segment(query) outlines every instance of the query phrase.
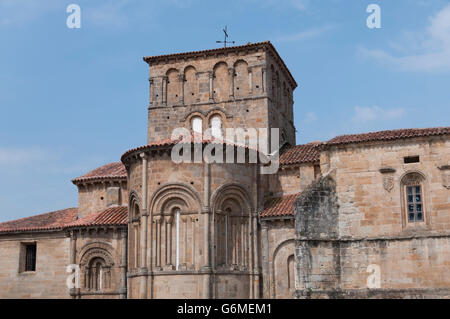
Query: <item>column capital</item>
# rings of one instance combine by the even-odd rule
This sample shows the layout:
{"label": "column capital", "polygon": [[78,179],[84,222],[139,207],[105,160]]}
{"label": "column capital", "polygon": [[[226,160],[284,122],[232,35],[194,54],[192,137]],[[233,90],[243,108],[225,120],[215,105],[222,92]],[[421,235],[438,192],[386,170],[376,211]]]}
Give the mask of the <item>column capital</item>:
{"label": "column capital", "polygon": [[171,215],[167,215],[163,217],[165,218],[164,219],[167,224],[172,224],[173,218],[173,216]]}
{"label": "column capital", "polygon": [[155,223],[156,222],[158,225],[161,221],[161,217],[159,214],[157,217],[156,215],[153,219]]}
{"label": "column capital", "polygon": [[139,155],[143,160],[146,159],[147,159],[148,155],[144,152],[140,153]]}

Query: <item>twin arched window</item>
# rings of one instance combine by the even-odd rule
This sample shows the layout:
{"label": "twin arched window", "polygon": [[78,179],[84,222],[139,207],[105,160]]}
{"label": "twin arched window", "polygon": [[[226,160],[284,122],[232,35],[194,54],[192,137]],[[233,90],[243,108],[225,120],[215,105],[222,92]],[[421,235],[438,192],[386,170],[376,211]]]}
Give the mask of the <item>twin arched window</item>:
{"label": "twin arched window", "polygon": [[[222,130],[222,119],[220,115],[215,115],[210,118],[210,123],[211,135],[214,137],[218,138],[222,138],[223,135]],[[194,116],[191,120],[191,127],[193,132],[198,133],[203,133],[203,119],[199,116]]]}
{"label": "twin arched window", "polygon": [[88,267],[87,277],[86,284],[86,288],[91,291],[101,291],[110,288],[110,271],[109,267],[107,267],[105,262],[103,258],[97,257],[91,260]]}

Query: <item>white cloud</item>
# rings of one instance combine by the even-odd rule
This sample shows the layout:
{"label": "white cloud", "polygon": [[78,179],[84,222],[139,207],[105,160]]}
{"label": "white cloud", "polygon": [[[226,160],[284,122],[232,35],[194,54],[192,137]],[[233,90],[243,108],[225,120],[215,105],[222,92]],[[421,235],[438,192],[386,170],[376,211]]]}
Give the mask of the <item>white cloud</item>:
{"label": "white cloud", "polygon": [[366,49],[360,49],[360,53],[366,56],[387,64],[392,65],[402,70],[411,71],[426,71],[430,72],[439,71],[450,71],[450,3],[431,18],[428,28],[420,34],[413,36],[409,33],[405,33],[404,38],[396,43],[406,43],[404,44],[397,44],[393,46],[397,51],[408,52],[417,51],[413,54],[395,56],[383,50],[377,49],[372,50]]}
{"label": "white cloud", "polygon": [[330,25],[326,25],[326,26],[319,27],[301,31],[296,33],[284,35],[277,38],[276,41],[283,42],[293,42],[311,38],[317,37],[328,31],[334,27]]}
{"label": "white cloud", "polygon": [[364,107],[356,106],[354,109],[354,114],[352,120],[356,123],[363,123],[380,120],[392,120],[400,118],[404,116],[405,110],[402,108],[383,109],[377,106],[368,107]]}

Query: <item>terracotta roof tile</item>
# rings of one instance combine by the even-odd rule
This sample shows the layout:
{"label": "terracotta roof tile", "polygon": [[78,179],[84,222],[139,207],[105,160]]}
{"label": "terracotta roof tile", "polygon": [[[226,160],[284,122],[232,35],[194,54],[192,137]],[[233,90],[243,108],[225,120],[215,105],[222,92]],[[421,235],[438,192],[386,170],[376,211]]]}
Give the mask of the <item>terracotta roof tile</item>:
{"label": "terracotta roof tile", "polygon": [[266,202],[264,211],[261,215],[262,218],[269,217],[277,217],[290,216],[294,216],[294,204],[295,200],[299,197],[301,193],[296,193],[298,194],[286,195],[281,197],[273,198]]}
{"label": "terracotta roof tile", "polygon": [[76,220],[77,216],[78,208],[69,208],[44,214],[37,215],[16,220],[0,223],[0,233],[18,232],[37,231],[60,230],[67,224],[72,222]]}
{"label": "terracotta roof tile", "polygon": [[320,152],[319,148],[320,142],[314,142],[307,144],[294,146],[282,151],[280,158],[280,165],[288,165],[306,163],[314,163],[320,161]]}
{"label": "terracotta roof tile", "polygon": [[326,145],[335,145],[355,143],[359,143],[375,141],[385,141],[418,137],[427,136],[450,135],[450,127],[437,127],[433,128],[411,129],[406,129],[390,130],[357,134],[344,135],[338,136],[326,142]]}
{"label": "terracotta roof tile", "polygon": [[149,148],[158,147],[171,146],[175,145],[179,143],[191,143],[198,144],[196,143],[206,144],[213,143],[229,145],[234,145],[238,147],[242,147],[248,149],[250,147],[236,143],[232,143],[222,139],[213,137],[204,137],[204,135],[196,133],[193,133],[192,135],[183,139],[181,137],[176,139],[169,138],[152,142],[152,143],[134,148],[127,151],[120,157],[122,161],[129,155],[137,151],[141,151],[145,150]]}
{"label": "terracotta roof tile", "polygon": [[93,170],[86,174],[76,178],[71,181],[75,184],[79,182],[97,180],[113,178],[125,179],[127,178],[127,174],[125,166],[120,162],[116,162],[112,163],[109,163],[102,166]]}
{"label": "terracotta roof tile", "polygon": [[122,225],[127,225],[127,207],[121,206],[117,207],[112,207],[102,211],[95,213],[89,214],[88,216],[84,217],[66,225],[65,224],[65,228],[68,228],[84,226],[99,226]]}

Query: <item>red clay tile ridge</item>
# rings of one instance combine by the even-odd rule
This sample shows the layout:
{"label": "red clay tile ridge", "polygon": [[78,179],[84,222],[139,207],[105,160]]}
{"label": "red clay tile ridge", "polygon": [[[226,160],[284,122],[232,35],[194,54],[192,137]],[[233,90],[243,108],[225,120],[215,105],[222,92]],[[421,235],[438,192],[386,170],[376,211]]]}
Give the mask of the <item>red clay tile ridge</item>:
{"label": "red clay tile ridge", "polygon": [[127,207],[123,206],[114,206],[101,211],[87,215],[87,216],[65,225],[65,228],[90,227],[107,226],[123,226],[127,225],[128,213]]}
{"label": "red clay tile ridge", "polygon": [[450,127],[437,127],[433,128],[421,128],[390,130],[357,134],[344,135],[338,136],[330,140],[324,144],[325,147],[329,146],[338,145],[373,142],[384,141],[388,141],[420,137],[439,136],[450,135]]}
{"label": "red clay tile ridge", "polygon": [[209,56],[219,54],[224,54],[232,52],[242,51],[256,49],[262,49],[266,50],[271,53],[275,60],[280,63],[282,68],[286,73],[292,84],[295,88],[298,85],[283,60],[278,53],[273,45],[270,41],[262,41],[264,42],[250,43],[245,45],[225,47],[196,51],[185,52],[170,54],[143,57],[143,60],[149,64],[161,62],[168,62],[171,60],[179,60],[191,58],[195,58]]}
{"label": "red clay tile ridge", "polygon": [[68,208],[65,209],[47,213],[24,218],[19,219],[11,221],[0,223],[0,233],[32,232],[54,231],[58,231],[63,229],[65,225],[71,223],[77,219],[78,208]]}
{"label": "red clay tile ridge", "polygon": [[289,217],[294,217],[294,203],[297,198],[302,194],[298,193],[297,194],[283,195],[285,196],[273,198],[267,201],[263,208],[265,208],[260,217],[268,219],[272,218]]}
{"label": "red clay tile ridge", "polygon": [[76,185],[80,183],[91,182],[95,182],[109,180],[127,180],[127,174],[125,166],[120,162],[116,162],[112,163],[109,163],[102,166],[93,170],[86,174],[76,178],[71,181]]}

